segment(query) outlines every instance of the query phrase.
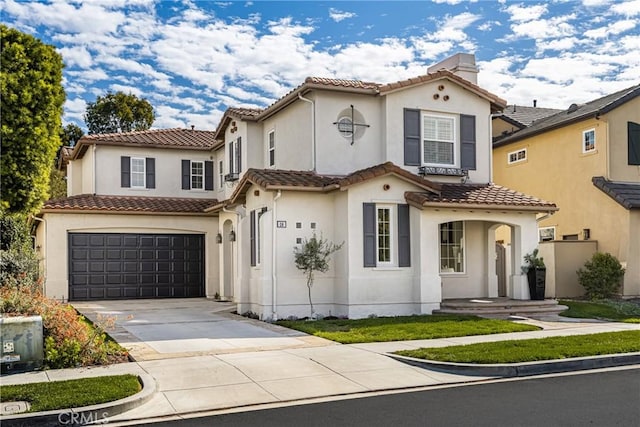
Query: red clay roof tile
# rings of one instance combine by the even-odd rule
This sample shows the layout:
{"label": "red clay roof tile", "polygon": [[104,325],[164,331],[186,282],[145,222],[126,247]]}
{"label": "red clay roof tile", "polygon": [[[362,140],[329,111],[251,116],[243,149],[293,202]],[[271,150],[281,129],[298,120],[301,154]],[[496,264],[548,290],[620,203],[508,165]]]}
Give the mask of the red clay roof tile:
{"label": "red clay roof tile", "polygon": [[123,196],[101,195],[83,194],[64,198],[54,199],[46,201],[42,209],[43,212],[56,211],[89,211],[112,212],[120,213],[124,212],[147,213],[204,213],[205,209],[217,204],[217,199],[178,198],[158,197]]}

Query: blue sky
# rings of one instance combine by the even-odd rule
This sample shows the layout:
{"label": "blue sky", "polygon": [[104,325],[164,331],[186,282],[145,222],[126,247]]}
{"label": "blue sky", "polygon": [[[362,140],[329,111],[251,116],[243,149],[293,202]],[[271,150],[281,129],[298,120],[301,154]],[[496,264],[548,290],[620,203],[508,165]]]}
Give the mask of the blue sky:
{"label": "blue sky", "polygon": [[475,53],[480,70],[479,85],[511,103],[530,106],[536,98],[540,107],[566,108],[572,103],[585,102],[640,83],[640,0],[471,1],[445,0],[399,2],[383,1],[305,1],[289,2],[257,1],[241,2],[124,0],[62,1],[32,1],[0,0],[2,22],[56,46],[65,60],[64,84],[67,95],[64,122],[85,126],[82,118],[87,104],[108,91],[125,91],[148,99],[157,113],[153,128],[195,127],[214,130],[227,106],[265,107],[311,76],[353,79],[385,83],[424,74],[429,66],[457,52]]}

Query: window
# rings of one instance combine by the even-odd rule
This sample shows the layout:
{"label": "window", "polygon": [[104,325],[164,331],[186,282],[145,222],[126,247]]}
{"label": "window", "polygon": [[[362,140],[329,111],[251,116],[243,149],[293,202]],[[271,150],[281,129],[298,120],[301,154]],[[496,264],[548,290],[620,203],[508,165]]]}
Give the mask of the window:
{"label": "window", "polygon": [[260,218],[265,211],[266,213],[266,207],[258,210],[252,210],[250,213],[250,260],[251,266],[257,266],[261,263],[260,240]]}
{"label": "window", "polygon": [[354,127],[351,118],[347,117],[342,117],[338,119],[336,124],[339,132],[344,138],[351,139],[353,135]]}
{"label": "window", "polygon": [[627,122],[628,136],[628,165],[640,165],[640,124],[632,122]]}
{"label": "window", "polygon": [[542,227],[538,229],[539,233],[539,242],[543,242],[556,240],[555,239],[555,227]]}
{"label": "window", "polygon": [[131,176],[131,188],[146,188],[145,181],[145,164],[146,162],[144,158],[136,158],[132,157],[130,170]]}
{"label": "window", "polygon": [[229,153],[229,174],[240,174],[240,168],[241,138],[238,138],[237,140],[230,142],[229,147],[230,152]]}
{"label": "window", "polygon": [[268,133],[268,150],[269,166],[274,168],[275,164],[275,131],[273,130]]}
{"label": "window", "polygon": [[527,148],[508,153],[508,164],[511,164],[523,161],[527,159]]}
{"label": "window", "polygon": [[155,158],[134,158],[127,156],[121,156],[121,188],[134,188],[139,189],[143,188],[150,189],[155,189]]}
{"label": "window", "polygon": [[200,161],[191,161],[191,189],[198,189],[202,190],[204,187],[204,162]]}
{"label": "window", "polygon": [[182,176],[182,190],[199,190],[212,191],[214,188],[214,163],[211,161],[193,161],[186,159],[181,160]]}
{"label": "window", "polygon": [[377,226],[377,263],[391,263],[392,243],[391,220],[392,222],[391,213],[391,207],[383,207],[377,206],[377,212],[376,216]]}
{"label": "window", "polygon": [[446,223],[440,224],[440,257],[441,273],[464,273],[464,223],[460,221]]}
{"label": "window", "polygon": [[222,189],[223,189],[224,185],[224,163],[221,159],[219,162],[219,188]]}
{"label": "window", "polygon": [[595,151],[596,146],[594,145],[596,144],[595,137],[595,129],[591,129],[583,132],[583,153],[587,153],[590,152]]}
{"label": "window", "polygon": [[423,163],[428,164],[455,166],[455,161],[454,153],[455,145],[455,122],[454,118],[450,117],[435,116],[423,115],[423,131],[422,135],[423,141]]}
{"label": "window", "polygon": [[377,205],[373,203],[363,203],[363,219],[364,267],[387,267],[391,266],[406,267],[411,267],[409,206],[405,204],[391,205]]}

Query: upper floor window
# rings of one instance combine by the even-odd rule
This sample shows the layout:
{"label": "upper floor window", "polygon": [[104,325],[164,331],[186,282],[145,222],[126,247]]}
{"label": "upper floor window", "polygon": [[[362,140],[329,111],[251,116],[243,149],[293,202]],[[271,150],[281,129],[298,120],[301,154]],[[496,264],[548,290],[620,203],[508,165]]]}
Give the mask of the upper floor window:
{"label": "upper floor window", "polygon": [[228,146],[229,165],[227,177],[226,175],[225,178],[226,181],[233,181],[237,180],[239,175],[241,171],[241,154],[242,140],[240,136],[235,140],[230,142]]}
{"label": "upper floor window", "polygon": [[145,188],[145,158],[135,158],[131,157],[131,188]]}
{"label": "upper floor window", "polygon": [[211,161],[193,161],[184,159],[186,160],[182,160],[182,190],[204,190],[209,191],[213,190],[214,170],[214,163]]}
{"label": "upper floor window", "polygon": [[224,186],[224,163],[221,159],[219,162],[219,187],[221,190]]}
{"label": "upper floor window", "polygon": [[140,158],[136,157],[122,156],[121,159],[121,187],[126,188],[146,188],[150,189],[155,188],[155,158]]}
{"label": "upper floor window", "polygon": [[596,146],[595,129],[589,129],[591,130],[583,131],[583,140],[582,145],[583,149],[583,153],[587,153],[590,152],[595,151]]}
{"label": "upper floor window", "polygon": [[455,136],[455,119],[452,117],[423,115],[423,131],[422,135],[423,141],[423,163],[428,164],[447,166],[455,166],[455,155],[454,157],[456,143]]}
{"label": "upper floor window", "polygon": [[640,165],[640,124],[633,122],[627,122],[628,134],[628,165]]}
{"label": "upper floor window", "polygon": [[204,161],[191,161],[191,189],[204,189]]}
{"label": "upper floor window", "polygon": [[461,221],[457,221],[440,224],[440,257],[441,273],[464,273],[464,223]]}
{"label": "upper floor window", "polygon": [[268,150],[269,166],[274,168],[275,164],[275,130],[273,130],[268,133]]}
{"label": "upper floor window", "polygon": [[508,164],[511,164],[523,161],[527,159],[527,149],[525,148],[523,149],[508,153]]}

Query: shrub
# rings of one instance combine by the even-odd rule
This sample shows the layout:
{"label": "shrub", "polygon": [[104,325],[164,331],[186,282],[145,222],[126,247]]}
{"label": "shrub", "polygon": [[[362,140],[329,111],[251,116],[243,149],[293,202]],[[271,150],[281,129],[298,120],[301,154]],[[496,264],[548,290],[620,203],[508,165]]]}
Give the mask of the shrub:
{"label": "shrub", "polygon": [[579,269],[577,272],[579,282],[585,289],[587,297],[593,300],[609,298],[617,292],[625,272],[617,258],[608,253],[604,253],[596,252],[591,259],[585,263],[584,268]]}
{"label": "shrub", "polygon": [[3,215],[0,220],[0,285],[5,286],[27,286],[32,288],[36,288],[40,285],[39,278],[39,264],[37,256],[32,247],[32,243],[27,224],[26,219],[20,216],[14,215],[9,216]]}
{"label": "shrub", "polygon": [[45,341],[45,365],[49,368],[64,368],[112,363],[126,361],[127,355],[123,349],[110,341],[100,325],[89,325],[71,306],[46,297],[39,291],[25,287],[1,287],[0,291],[1,303],[0,310],[3,314],[14,315],[38,315],[42,317]]}

